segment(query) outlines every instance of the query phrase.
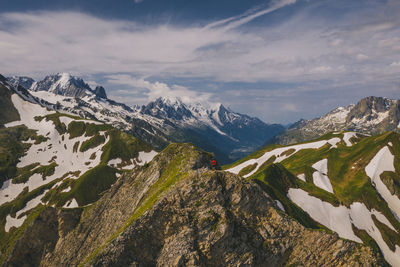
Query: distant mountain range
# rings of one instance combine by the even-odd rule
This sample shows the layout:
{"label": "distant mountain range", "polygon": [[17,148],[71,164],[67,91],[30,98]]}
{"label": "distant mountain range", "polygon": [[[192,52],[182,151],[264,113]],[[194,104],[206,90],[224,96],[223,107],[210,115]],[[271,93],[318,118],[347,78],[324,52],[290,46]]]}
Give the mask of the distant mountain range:
{"label": "distant mountain range", "polygon": [[351,131],[355,131],[361,133],[370,135],[383,133],[387,131],[391,131],[400,132],[400,100],[388,99],[389,98],[371,96],[361,99],[357,104],[353,104],[346,107],[339,107],[330,112],[325,115],[315,119],[309,120],[300,120],[289,127],[286,131],[267,141],[267,145],[275,143],[286,145],[313,139],[330,132]]}
{"label": "distant mountain range", "polygon": [[31,77],[8,77],[11,84],[21,86],[28,90],[32,95],[50,103],[55,110],[63,113],[74,114],[84,118],[93,119],[112,125],[144,140],[158,149],[164,148],[170,142],[190,142],[208,151],[213,151],[221,163],[231,162],[258,149],[267,140],[284,131],[284,126],[277,124],[267,124],[256,118],[235,112],[225,107],[221,104],[211,104],[210,107],[205,107],[199,103],[186,103],[178,98],[159,98],[143,106],[130,107],[124,104],[108,99],[104,88],[98,85],[94,90],[80,78],[72,76],[66,72],[45,77],[42,81],[34,81]]}

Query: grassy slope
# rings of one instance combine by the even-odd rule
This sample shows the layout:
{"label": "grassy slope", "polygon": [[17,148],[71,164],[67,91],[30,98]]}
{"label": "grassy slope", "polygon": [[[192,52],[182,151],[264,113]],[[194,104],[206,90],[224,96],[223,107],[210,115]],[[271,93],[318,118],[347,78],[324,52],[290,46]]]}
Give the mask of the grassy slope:
{"label": "grassy slope", "polygon": [[108,132],[110,137],[110,141],[104,145],[102,149],[103,153],[101,157],[101,162],[106,163],[112,159],[120,158],[125,162],[137,157],[139,151],[144,151],[148,152],[152,150],[151,146],[144,142],[132,136],[115,129]]}
{"label": "grassy slope", "polygon": [[[389,173],[384,173],[385,179],[382,180],[387,184],[392,185],[393,192],[399,192],[400,187],[396,186],[400,184],[399,173],[400,175],[400,139],[398,134],[392,132],[388,132],[384,134],[358,139],[358,143],[348,148],[342,141],[339,145],[337,149],[330,149],[329,144],[319,149],[309,149],[299,151],[277,165],[265,164],[249,179],[255,179],[265,184],[265,188],[272,196],[281,201],[288,213],[306,226],[311,227],[315,226],[302,214],[296,212],[295,206],[286,196],[288,188],[302,188],[310,194],[323,200],[329,202],[335,206],[342,205],[350,206],[352,202],[362,202],[370,209],[375,209],[383,213],[390,222],[395,228],[400,230],[400,223],[396,220],[385,202],[374,188],[365,172],[365,167],[382,147],[392,141],[393,147],[389,147],[391,151],[395,156],[395,168],[397,174]],[[332,194],[315,186],[312,181],[312,174],[315,170],[311,166],[316,162],[324,158],[328,158],[328,174],[335,193],[336,194]],[[392,248],[397,241],[399,236],[380,224],[379,228],[388,243]],[[260,150],[249,157],[228,167],[235,166],[248,159],[258,157],[271,150],[274,146]],[[356,234],[367,244],[376,244],[369,239],[362,231],[356,231]],[[301,173],[306,174],[306,182],[292,178]],[[338,135],[328,134],[318,139],[318,140],[331,138]],[[281,169],[285,169],[294,176],[289,180],[290,176]],[[280,168],[279,172],[275,171]]]}

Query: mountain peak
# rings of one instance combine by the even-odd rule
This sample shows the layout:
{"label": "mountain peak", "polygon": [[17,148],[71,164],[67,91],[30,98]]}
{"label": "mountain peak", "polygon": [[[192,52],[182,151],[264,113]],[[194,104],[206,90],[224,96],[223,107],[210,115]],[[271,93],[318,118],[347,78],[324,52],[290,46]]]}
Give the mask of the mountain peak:
{"label": "mountain peak", "polygon": [[55,94],[64,96],[81,98],[87,96],[92,96],[94,93],[88,84],[84,82],[81,78],[73,76],[71,74],[63,72],[65,73],[59,73],[52,75],[46,76],[43,80],[36,83],[32,86],[31,90],[36,91],[46,91],[51,92]]}
{"label": "mountain peak", "polygon": [[26,89],[30,89],[35,82],[32,78],[24,76],[12,76],[14,77],[9,77],[7,78],[10,83],[15,87],[18,87],[19,85],[25,88]]}
{"label": "mountain peak", "polygon": [[370,96],[362,99],[357,103],[349,113],[347,117],[348,122],[355,120],[364,119],[367,121],[376,120],[382,121],[387,116],[386,112],[388,112],[391,108],[397,101],[395,100],[383,97]]}
{"label": "mountain peak", "polygon": [[107,99],[107,97],[104,87],[100,86],[96,86],[95,91],[94,89],[94,94],[98,97],[100,98]]}

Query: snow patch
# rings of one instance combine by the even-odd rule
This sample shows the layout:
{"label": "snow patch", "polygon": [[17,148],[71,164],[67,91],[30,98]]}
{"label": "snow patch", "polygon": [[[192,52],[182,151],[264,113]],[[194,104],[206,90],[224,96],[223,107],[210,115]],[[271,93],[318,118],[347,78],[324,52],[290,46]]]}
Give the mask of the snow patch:
{"label": "snow patch", "polygon": [[395,252],[391,251],[387,244],[383,239],[381,234],[379,230],[375,225],[371,217],[371,213],[363,203],[355,202],[350,205],[350,216],[354,225],[358,228],[364,230],[375,240],[382,252],[386,261],[387,261],[393,266],[400,266],[400,251],[399,246],[395,245]]}
{"label": "snow patch", "polygon": [[8,214],[6,217],[5,232],[8,232],[12,226],[17,228],[21,226],[27,217],[26,215],[25,215],[20,218],[19,219],[17,215],[15,219]]}
{"label": "snow patch", "polygon": [[285,212],[284,206],[283,205],[279,200],[275,200],[276,204],[277,204],[278,208],[284,212]]}
{"label": "snow patch", "polygon": [[108,166],[115,167],[119,164],[120,164],[122,163],[122,159],[121,158],[118,158],[114,159],[108,161]]}
{"label": "snow patch", "polygon": [[313,172],[313,181],[315,185],[331,193],[333,193],[333,189],[328,176],[327,177],[328,167],[328,163],[327,159],[324,159],[320,161],[311,166],[318,171]]}
{"label": "snow patch", "polygon": [[336,138],[333,138],[329,140],[328,141],[329,144],[331,144],[331,148],[337,148],[337,143],[339,143],[341,141],[340,138],[334,137]]}
{"label": "snow patch", "polygon": [[[277,148],[271,151],[266,152],[265,154],[260,157],[256,159],[251,159],[240,164],[232,168],[225,170],[232,173],[237,174],[244,168],[257,162],[257,167],[253,171],[243,177],[246,178],[254,174],[259,168],[264,163],[273,156],[277,157],[273,163],[277,163],[282,161],[298,152],[299,150],[308,149],[318,149],[327,144],[328,143],[333,146],[337,146],[335,145],[342,140],[339,138],[332,138],[332,139],[313,142],[308,143],[289,146],[285,147]],[[290,149],[294,149],[295,151],[289,155],[284,155],[280,157],[281,153]]]}
{"label": "snow patch", "polygon": [[139,151],[138,161],[137,165],[143,165],[151,161],[158,153],[156,151],[152,151],[148,152],[141,151],[140,153]]}
{"label": "snow patch", "polygon": [[348,209],[344,206],[336,207],[329,203],[323,201],[318,198],[311,196],[305,191],[301,189],[295,189],[291,188],[288,192],[288,198],[294,202],[295,204],[299,206],[310,215],[313,219],[332,230],[338,233],[340,237],[349,239],[357,242],[362,243],[362,242],[354,233],[352,229],[351,222],[349,217],[349,213]]}
{"label": "snow patch", "polygon": [[11,227],[17,227],[17,228],[21,226],[27,217],[26,215],[25,215],[20,218],[18,218],[20,215],[34,208],[43,202],[41,200],[43,197],[49,190],[45,190],[42,194],[32,199],[26,203],[25,207],[18,211],[16,214],[15,218],[14,218],[9,215],[8,214],[6,218],[5,231],[8,232]]}
{"label": "snow patch", "polygon": [[382,197],[388,204],[389,208],[396,213],[397,217],[400,217],[400,199],[396,195],[392,195],[386,186],[379,177],[383,172],[388,171],[395,172],[394,163],[394,158],[389,149],[387,145],[379,151],[366,167],[365,170],[368,177],[370,178],[378,192]]}
{"label": "snow patch", "polygon": [[75,198],[73,198],[73,199],[67,202],[63,207],[64,208],[75,208],[79,207],[79,206]]}
{"label": "snow patch", "polygon": [[351,146],[353,145],[350,141],[351,138],[356,137],[356,133],[354,132],[346,132],[345,134],[344,132],[343,141],[345,142],[346,146]]}
{"label": "snow patch", "polygon": [[306,178],[305,174],[300,174],[296,176],[298,177],[298,178],[303,181],[306,182]]}
{"label": "snow patch", "polygon": [[354,234],[351,224],[354,224],[358,229],[365,230],[377,243],[387,261],[393,266],[400,266],[400,249],[396,244],[396,248],[395,252],[391,251],[387,244],[383,239],[379,230],[375,225],[372,219],[372,215],[376,216],[378,220],[386,224],[391,228],[393,227],[384,215],[375,210],[369,211],[364,203],[356,202],[352,203],[349,208],[342,206],[336,207],[315,197],[311,196],[305,191],[301,189],[295,189],[291,188],[288,192],[288,197],[296,204],[308,213],[313,219],[332,230],[338,233],[340,237],[349,239],[361,243],[363,242]]}
{"label": "snow patch", "polygon": [[71,187],[70,185],[69,187],[61,191],[63,193],[70,192],[72,188]]}

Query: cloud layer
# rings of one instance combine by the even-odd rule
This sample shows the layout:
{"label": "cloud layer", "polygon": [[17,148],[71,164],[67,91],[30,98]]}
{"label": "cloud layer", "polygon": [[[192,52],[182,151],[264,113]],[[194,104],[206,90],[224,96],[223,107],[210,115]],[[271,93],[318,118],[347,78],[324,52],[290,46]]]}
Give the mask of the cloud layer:
{"label": "cloud layer", "polygon": [[[202,25],[142,25],[131,21],[107,20],[76,12],[0,13],[0,72],[6,75],[29,75],[39,78],[46,74],[67,71],[77,75],[93,77],[104,76],[111,85],[128,85],[138,89],[146,88],[138,99],[152,98],[165,92],[172,95],[185,95],[189,98],[206,98],[212,95],[218,100],[229,100],[231,105],[239,107],[245,113],[245,107],[260,98],[281,96],[281,101],[289,103],[280,106],[287,117],[303,108],[310,91],[320,97],[327,95],[327,90],[345,91],[347,87],[356,91],[354,98],[373,92],[372,86],[378,86],[376,95],[391,94],[399,85],[400,59],[400,6],[396,1],[381,2],[377,1],[360,1],[335,16],[324,14],[321,10],[347,5],[348,1],[314,1],[297,3],[293,0],[272,1],[268,8],[252,10],[244,14]],[[241,90],[242,96],[235,97],[234,90],[229,91],[233,94],[225,97],[229,90],[227,84],[236,82],[260,86],[264,83],[285,83],[278,90],[271,90],[268,86],[252,91],[248,87]],[[191,79],[219,84],[214,91],[210,89],[208,93],[193,92],[197,86],[178,86]],[[265,24],[263,20],[268,14],[287,9],[296,9],[289,15]],[[162,79],[175,80],[172,84],[150,81],[156,79]],[[291,95],[298,99],[299,103],[292,103]],[[260,115],[261,110],[249,110],[254,114]]]}

